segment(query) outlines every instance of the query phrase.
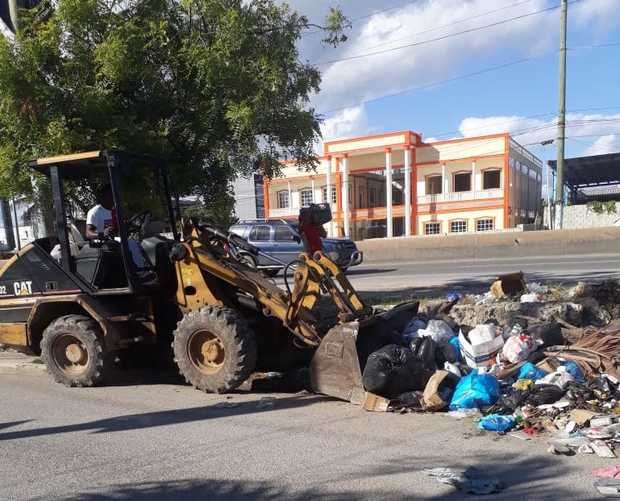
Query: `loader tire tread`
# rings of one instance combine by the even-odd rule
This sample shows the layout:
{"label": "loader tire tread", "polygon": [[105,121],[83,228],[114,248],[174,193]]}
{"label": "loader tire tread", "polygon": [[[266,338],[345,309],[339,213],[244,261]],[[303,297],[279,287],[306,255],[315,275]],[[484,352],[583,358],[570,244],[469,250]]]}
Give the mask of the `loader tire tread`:
{"label": "loader tire tread", "polygon": [[[198,311],[188,313],[178,323],[174,335],[172,345],[175,361],[181,374],[189,384],[202,391],[209,393],[226,393],[235,389],[251,376],[256,366],[257,358],[257,345],[255,335],[244,318],[232,309],[218,306],[207,306]],[[200,371],[191,361],[188,352],[188,343],[193,333],[202,329],[207,330],[218,336],[224,345],[225,349],[225,359],[222,367],[216,374],[206,374]]]}
{"label": "loader tire tread", "polygon": [[[98,385],[103,381],[105,372],[104,367],[105,353],[100,326],[95,320],[87,316],[74,314],[59,317],[50,323],[44,331],[41,342],[41,358],[45,364],[48,372],[56,382],[72,387],[89,387]],[[53,354],[53,347],[54,341],[64,334],[69,334],[80,340],[87,350],[89,361],[84,373],[74,376],[69,376],[59,368]]]}

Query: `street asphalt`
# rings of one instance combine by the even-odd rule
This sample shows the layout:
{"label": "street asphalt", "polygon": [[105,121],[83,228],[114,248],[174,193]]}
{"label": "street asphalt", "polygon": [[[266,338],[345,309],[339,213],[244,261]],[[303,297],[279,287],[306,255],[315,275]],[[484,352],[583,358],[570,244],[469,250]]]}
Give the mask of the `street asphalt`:
{"label": "street asphalt", "polygon": [[0,375],[0,450],[3,458],[0,473],[0,500],[100,500],[279,499],[464,499],[463,494],[426,476],[424,468],[447,467],[501,480],[507,487],[491,499],[595,499],[591,469],[617,463],[592,456],[554,456],[548,453],[544,437],[526,441],[514,437],[478,432],[470,418],[459,421],[444,414],[406,415],[366,412],[347,403],[307,394],[260,394],[208,395],[183,385],[158,383],[152,375],[141,381],[117,381],[114,386],[86,389],[67,388],[52,382],[45,374]]}
{"label": "street asphalt", "polygon": [[620,278],[620,253],[610,254],[548,256],[525,256],[521,258],[500,258],[485,260],[472,260],[389,262],[387,255],[386,261],[381,263],[364,264],[351,268],[348,272],[348,277],[356,289],[370,295],[389,292],[394,293],[427,295],[431,296],[445,290],[468,290],[479,292],[488,291],[489,284],[497,275],[517,271],[523,271],[528,282],[562,283],[569,284],[581,281],[598,281]]}
{"label": "street asphalt", "polygon": [[[437,467],[459,468],[504,481],[506,489],[492,499],[597,499],[590,470],[617,462],[592,456],[557,457],[548,453],[545,437],[526,441],[508,435],[480,434],[470,419],[459,421],[444,414],[404,415],[366,412],[347,403],[309,394],[237,393],[229,396],[207,395],[181,384],[177,379],[152,373],[119,374],[109,387],[75,390],[53,383],[37,364],[27,363],[9,352],[0,355],[0,500],[51,499],[88,500],[285,499],[463,499],[463,494],[428,477],[422,470]],[[620,255],[512,259],[474,262],[382,263],[355,267],[349,275],[354,285],[366,294],[434,295],[448,289],[488,289],[489,280],[499,273],[523,270],[530,281],[571,282],[619,277]]]}

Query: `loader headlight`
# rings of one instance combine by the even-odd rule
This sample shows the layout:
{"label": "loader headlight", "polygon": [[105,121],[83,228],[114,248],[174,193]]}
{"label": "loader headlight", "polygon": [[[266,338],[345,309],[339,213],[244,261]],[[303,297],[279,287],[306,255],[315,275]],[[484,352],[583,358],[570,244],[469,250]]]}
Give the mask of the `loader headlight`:
{"label": "loader headlight", "polygon": [[183,244],[177,243],[172,248],[170,252],[170,256],[171,260],[176,261],[181,261],[185,259],[187,257],[188,253],[187,249]]}

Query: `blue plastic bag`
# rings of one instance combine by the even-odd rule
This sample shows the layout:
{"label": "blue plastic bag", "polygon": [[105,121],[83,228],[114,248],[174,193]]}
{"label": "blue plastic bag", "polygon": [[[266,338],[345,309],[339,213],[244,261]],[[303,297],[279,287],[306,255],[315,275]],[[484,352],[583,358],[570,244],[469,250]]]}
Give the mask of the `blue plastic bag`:
{"label": "blue plastic bag", "polygon": [[566,371],[579,383],[585,383],[585,378],[581,369],[577,363],[573,361],[566,361],[561,364],[566,367]]}
{"label": "blue plastic bag", "polygon": [[520,369],[517,376],[517,379],[528,379],[533,381],[537,381],[547,375],[547,372],[537,367],[530,362],[526,362]]}
{"label": "blue plastic bag", "polygon": [[494,404],[499,398],[500,393],[499,384],[495,376],[488,374],[482,374],[472,371],[471,373],[460,380],[456,388],[450,404],[450,410],[455,410],[486,407]]}
{"label": "blue plastic bag", "polygon": [[457,358],[457,362],[461,362],[462,361],[462,357],[460,345],[458,336],[454,336],[449,340],[449,344],[451,344],[455,349],[456,356]]}
{"label": "blue plastic bag", "polygon": [[499,432],[505,432],[513,428],[516,424],[516,420],[513,416],[509,415],[504,415],[492,414],[484,417],[479,421],[478,426],[479,429],[483,430]]}

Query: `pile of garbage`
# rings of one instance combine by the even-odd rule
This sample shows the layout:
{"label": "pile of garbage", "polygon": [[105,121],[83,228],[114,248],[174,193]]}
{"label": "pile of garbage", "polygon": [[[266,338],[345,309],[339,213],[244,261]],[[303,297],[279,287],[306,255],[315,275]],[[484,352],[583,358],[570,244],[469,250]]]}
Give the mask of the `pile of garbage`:
{"label": "pile of garbage", "polygon": [[[445,412],[456,418],[475,417],[479,429],[528,439],[539,435],[549,438],[549,452],[562,455],[591,454],[608,458],[616,457],[616,444],[620,442],[620,319],[612,320],[611,313],[594,298],[601,290],[580,285],[579,290],[571,292],[573,299],[578,295],[583,300],[574,305],[589,305],[595,315],[586,315],[582,307],[578,316],[567,315],[567,309],[557,305],[566,304],[569,294],[565,291],[563,301],[553,296],[554,292],[538,284],[525,285],[522,273],[501,277],[491,286],[490,295],[493,299],[477,305],[469,298],[451,293],[446,299],[419,312],[403,331],[390,334],[390,343],[370,355],[362,373],[365,390],[390,400],[389,410],[403,412]],[[462,309],[481,307],[501,302],[525,305],[537,304],[543,312],[555,306],[556,315],[532,316],[530,309],[509,308],[510,314],[500,319],[495,314],[472,326],[463,321]],[[616,289],[604,284],[613,297]]]}

